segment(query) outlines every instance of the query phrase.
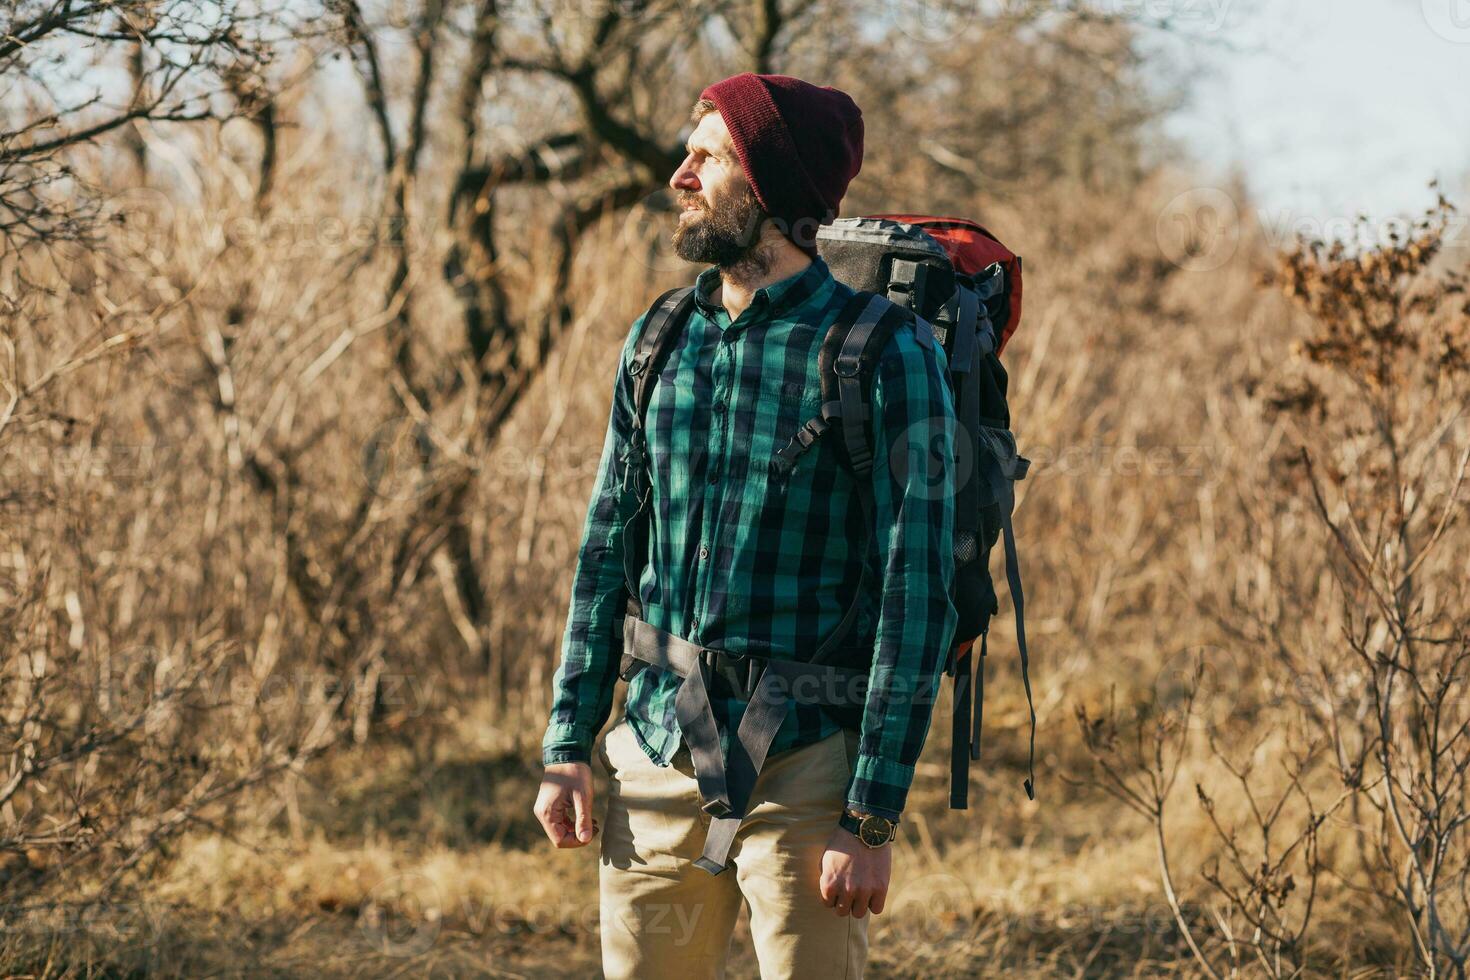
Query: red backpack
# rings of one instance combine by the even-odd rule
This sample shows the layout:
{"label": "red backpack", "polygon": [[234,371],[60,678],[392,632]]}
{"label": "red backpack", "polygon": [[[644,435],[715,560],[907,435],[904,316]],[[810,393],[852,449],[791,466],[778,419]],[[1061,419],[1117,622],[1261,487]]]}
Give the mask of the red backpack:
{"label": "red backpack", "polygon": [[[954,681],[950,808],[967,808],[969,760],[980,759],[984,663],[972,657],[972,648],[978,639],[981,658],[986,655],[989,621],[999,608],[989,565],[992,546],[1003,541],[1007,580],[1015,614],[1018,651],[1031,724],[1026,794],[1034,800],[1035,719],[1024,625],[1024,601],[1011,518],[1015,482],[1025,477],[1030,461],[1017,453],[1007,398],[1008,376],[998,357],[1020,323],[1022,290],[1022,260],[981,225],[965,218],[900,214],[840,219],[818,229],[818,250],[836,278],[857,290],[881,295],[927,322],[947,355],[949,380],[958,418],[957,439],[976,465],[956,491],[954,602],[960,616],[944,668]],[[860,389],[865,400],[871,386],[870,372],[889,334],[875,329],[865,340]],[[853,325],[845,315],[832,327],[822,351],[855,349]],[[838,397],[839,379],[831,364],[821,363],[824,403]],[[844,444],[870,440],[866,426],[843,427]]]}

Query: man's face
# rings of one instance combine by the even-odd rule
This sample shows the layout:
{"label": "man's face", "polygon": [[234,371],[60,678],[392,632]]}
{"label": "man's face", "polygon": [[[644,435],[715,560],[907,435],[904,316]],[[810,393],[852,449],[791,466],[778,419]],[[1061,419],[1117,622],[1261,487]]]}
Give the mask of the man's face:
{"label": "man's face", "polygon": [[674,252],[687,261],[714,264],[726,268],[755,259],[761,223],[765,215],[745,176],[725,122],[718,112],[710,112],[700,119],[686,146],[688,154],[669,181],[670,187],[676,191],[681,209],[673,236]]}

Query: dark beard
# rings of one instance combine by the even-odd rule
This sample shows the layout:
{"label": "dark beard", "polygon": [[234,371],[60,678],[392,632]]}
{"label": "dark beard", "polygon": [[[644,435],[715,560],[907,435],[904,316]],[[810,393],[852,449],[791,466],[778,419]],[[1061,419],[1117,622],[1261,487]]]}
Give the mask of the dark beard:
{"label": "dark beard", "polygon": [[760,229],[768,216],[750,189],[746,188],[740,198],[712,209],[702,210],[702,217],[690,225],[678,224],[673,233],[674,252],[685,261],[713,264],[735,281],[757,278],[769,271],[771,258],[760,246]]}

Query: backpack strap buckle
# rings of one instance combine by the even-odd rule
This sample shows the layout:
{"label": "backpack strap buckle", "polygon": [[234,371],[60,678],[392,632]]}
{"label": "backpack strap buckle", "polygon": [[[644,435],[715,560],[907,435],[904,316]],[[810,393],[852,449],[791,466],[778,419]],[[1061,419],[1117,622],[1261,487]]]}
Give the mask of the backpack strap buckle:
{"label": "backpack strap buckle", "polygon": [[641,478],[648,456],[642,428],[635,428],[630,437],[628,445],[623,455],[624,471],[620,487],[622,491],[636,490],[636,481]]}
{"label": "backpack strap buckle", "polygon": [[719,676],[732,694],[746,701],[752,700],[764,670],[765,660],[761,657],[724,650],[701,648],[699,655],[713,675]]}
{"label": "backpack strap buckle", "polygon": [[819,416],[807,420],[794,436],[804,448],[809,448],[813,442],[823,434],[828,427],[828,423]]}
{"label": "backpack strap buckle", "polygon": [[909,309],[916,309],[920,288],[921,264],[910,260],[895,258],[891,264],[887,286],[886,298],[896,305]]}

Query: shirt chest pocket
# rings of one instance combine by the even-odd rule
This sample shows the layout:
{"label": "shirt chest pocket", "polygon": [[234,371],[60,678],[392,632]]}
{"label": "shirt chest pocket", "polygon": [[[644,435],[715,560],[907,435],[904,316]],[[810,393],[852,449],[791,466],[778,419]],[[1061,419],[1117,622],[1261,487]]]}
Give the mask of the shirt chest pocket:
{"label": "shirt chest pocket", "polygon": [[[805,422],[820,415],[820,393],[818,384],[778,379],[760,383],[732,413],[729,444],[733,466],[745,469],[753,475],[774,476],[771,466],[779,451],[787,447]],[[813,444],[796,461],[798,469],[807,470],[816,465],[818,444]]]}
{"label": "shirt chest pocket", "polygon": [[800,406],[806,402],[814,406],[818,403],[816,396],[808,398],[808,385],[798,381],[785,381],[778,384],[771,384],[762,388],[762,397],[774,400],[782,405],[793,404]]}

